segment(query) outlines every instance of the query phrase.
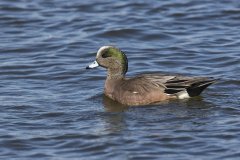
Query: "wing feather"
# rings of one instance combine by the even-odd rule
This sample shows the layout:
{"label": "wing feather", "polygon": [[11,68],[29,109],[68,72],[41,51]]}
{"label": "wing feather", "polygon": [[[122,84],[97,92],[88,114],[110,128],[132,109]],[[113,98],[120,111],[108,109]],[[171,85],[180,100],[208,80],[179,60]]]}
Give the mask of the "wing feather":
{"label": "wing feather", "polygon": [[213,83],[214,81],[213,79],[206,77],[192,77],[175,75],[155,74],[142,74],[144,75],[136,76],[138,77],[128,79],[121,84],[121,89],[125,91],[133,93],[134,92],[139,94],[142,95],[146,94],[152,91],[159,91],[164,92],[168,94],[174,94],[178,93],[182,91],[186,91],[186,90],[203,86],[207,84]]}

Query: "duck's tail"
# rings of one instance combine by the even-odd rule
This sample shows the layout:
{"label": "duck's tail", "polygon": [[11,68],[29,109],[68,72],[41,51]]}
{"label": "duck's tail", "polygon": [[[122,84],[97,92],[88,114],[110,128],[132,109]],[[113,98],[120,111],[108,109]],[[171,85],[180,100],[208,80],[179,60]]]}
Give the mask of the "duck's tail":
{"label": "duck's tail", "polygon": [[205,78],[197,78],[185,80],[182,79],[180,84],[179,82],[178,85],[177,85],[173,83],[168,83],[166,92],[171,92],[171,94],[175,94],[179,99],[182,99],[197,96],[201,94],[203,90],[207,88],[210,85],[216,82],[216,80],[211,78],[207,78],[203,77]]}
{"label": "duck's tail", "polygon": [[201,81],[193,84],[188,88],[186,89],[190,97],[192,97],[200,95],[204,89],[205,89],[210,85],[216,82],[216,80],[207,80],[205,81]]}

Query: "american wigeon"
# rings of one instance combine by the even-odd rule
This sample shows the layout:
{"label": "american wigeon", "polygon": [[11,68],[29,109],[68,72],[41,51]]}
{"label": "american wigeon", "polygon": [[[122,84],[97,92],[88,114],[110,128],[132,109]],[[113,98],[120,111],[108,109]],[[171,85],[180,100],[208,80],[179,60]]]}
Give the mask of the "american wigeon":
{"label": "american wigeon", "polygon": [[98,50],[95,61],[87,67],[87,69],[94,68],[99,66],[103,67],[107,69],[107,78],[105,82],[104,92],[106,96],[125,105],[143,105],[160,102],[165,100],[172,99],[182,99],[197,96],[208,86],[215,82],[214,78],[202,77],[190,77],[177,75],[155,74],[145,74],[141,75],[131,78],[126,78],[125,75],[128,70],[128,61],[126,55],[119,49],[115,47],[111,46],[103,46]]}

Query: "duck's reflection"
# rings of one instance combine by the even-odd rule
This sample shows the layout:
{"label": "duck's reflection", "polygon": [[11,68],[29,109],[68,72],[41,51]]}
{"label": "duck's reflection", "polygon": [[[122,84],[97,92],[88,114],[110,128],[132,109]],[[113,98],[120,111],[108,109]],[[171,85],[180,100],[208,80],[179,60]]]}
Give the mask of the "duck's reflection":
{"label": "duck's reflection", "polygon": [[[165,101],[161,103],[151,105],[134,107],[128,106],[123,105],[117,102],[110,99],[103,94],[103,104],[105,108],[106,113],[104,117],[104,131],[110,133],[118,133],[124,130],[131,124],[132,120],[141,121],[163,123],[164,127],[173,129],[185,127],[190,129],[200,125],[204,125],[211,121],[210,117],[211,117],[213,111],[215,106],[213,103],[206,101],[201,97],[197,97],[189,99],[168,101]],[[180,120],[186,121],[190,123],[175,123]],[[169,125],[165,126],[167,121],[168,121]],[[129,117],[131,117],[131,121],[129,121]],[[198,120],[201,119],[201,121]]]}
{"label": "duck's reflection", "polygon": [[[135,108],[138,107],[154,107],[169,106],[175,105],[188,108],[190,109],[191,108],[205,109],[208,108],[215,106],[213,103],[205,101],[203,97],[199,96],[196,97],[188,99],[176,100],[168,100],[161,102],[156,103],[142,106],[134,106]],[[103,104],[104,106],[106,111],[111,112],[122,112],[127,110],[132,107],[131,106],[127,106],[117,102],[111,99],[104,95],[103,96]]]}
{"label": "duck's reflection", "polygon": [[102,120],[104,121],[101,121],[103,126],[103,128],[101,128],[101,132],[99,133],[112,134],[116,134],[124,130],[127,125],[126,124],[126,114],[128,113],[124,112],[129,108],[117,102],[112,100],[104,95],[102,95],[102,101],[104,108],[106,112],[102,115]]}
{"label": "duck's reflection", "polygon": [[128,109],[129,107],[124,105],[112,100],[113,99],[108,98],[107,96],[103,95],[103,104],[105,108],[106,111],[111,112],[122,112]]}

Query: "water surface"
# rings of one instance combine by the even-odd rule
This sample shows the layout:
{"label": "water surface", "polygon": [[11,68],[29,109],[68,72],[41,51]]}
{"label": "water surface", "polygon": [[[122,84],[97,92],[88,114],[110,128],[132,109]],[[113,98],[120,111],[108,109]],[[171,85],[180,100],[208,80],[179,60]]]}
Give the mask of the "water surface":
{"label": "water surface", "polygon": [[[35,1],[23,0],[0,0],[0,97],[0,159],[123,159],[207,159],[240,159],[240,120],[239,116],[240,112],[240,64],[240,4],[239,0],[199,1],[188,0],[154,1],[91,1],[39,0]],[[126,52],[129,60],[129,69],[128,76],[133,76],[143,72],[164,72],[176,73],[194,76],[209,76],[221,79],[218,83],[208,88],[201,96],[187,100],[179,100],[161,103],[153,106],[127,107],[110,100],[103,95],[103,86],[106,75],[105,69],[85,70],[86,66],[94,60],[96,51],[103,45],[114,45]]]}

